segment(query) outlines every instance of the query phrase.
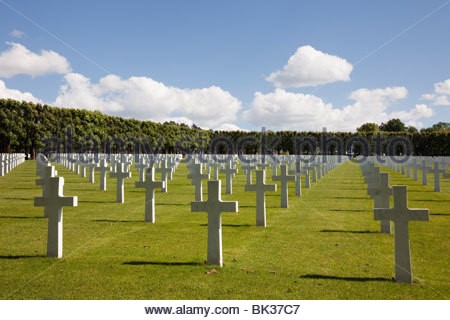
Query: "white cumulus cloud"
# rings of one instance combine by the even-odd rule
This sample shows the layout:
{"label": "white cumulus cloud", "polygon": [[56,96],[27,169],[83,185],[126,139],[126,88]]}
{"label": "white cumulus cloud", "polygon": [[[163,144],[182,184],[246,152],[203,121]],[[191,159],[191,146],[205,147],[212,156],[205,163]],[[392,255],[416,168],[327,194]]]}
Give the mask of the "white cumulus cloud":
{"label": "white cumulus cloud", "polygon": [[340,81],[349,81],[353,66],[344,59],[337,56],[328,54],[318,50],[310,46],[301,46],[296,50],[295,54],[290,57],[287,64],[282,69],[272,73],[265,79],[274,84],[276,88],[281,88],[315,86]]}
{"label": "white cumulus cloud", "polygon": [[419,120],[425,118],[429,118],[433,116],[433,109],[428,106],[424,104],[417,104],[414,108],[409,111],[404,111],[394,112],[390,114],[390,118],[398,118],[402,120],[406,125],[420,128],[423,127],[423,123]]}
{"label": "white cumulus cloud", "polygon": [[256,91],[251,107],[243,113],[244,119],[259,127],[264,126],[273,130],[321,131],[324,126],[329,131],[353,131],[362,124],[368,122],[382,123],[392,118],[399,118],[409,125],[421,126],[420,120],[432,116],[432,109],[425,105],[418,105],[410,111],[390,112],[389,108],[396,102],[407,97],[407,89],[403,87],[388,87],[379,89],[370,89],[362,88],[351,93],[349,97],[354,102],[341,108],[334,107],[331,103],[327,103],[319,97],[308,94],[288,92],[282,89],[276,89],[273,93],[264,94]]}
{"label": "white cumulus cloud", "polygon": [[434,91],[433,93],[423,94],[421,98],[425,100],[431,101],[432,104],[436,106],[450,106],[450,79],[447,79],[446,81],[440,82],[434,84]]}
{"label": "white cumulus cloud", "polygon": [[65,83],[60,88],[60,92],[54,104],[60,106],[93,109],[122,116],[159,121],[189,121],[203,128],[215,128],[225,123],[235,122],[237,113],[241,107],[241,102],[226,91],[216,86],[205,88],[186,89],[168,86],[163,83],[154,80],[148,77],[131,77],[127,79],[122,79],[116,75],[108,75],[100,79],[98,83],[91,83],[90,79],[80,74],[70,73],[65,76]]}
{"label": "white cumulus cloud", "polygon": [[12,99],[22,101],[22,100],[37,103],[41,103],[43,102],[39,99],[33,96],[31,93],[27,92],[22,92],[18,90],[14,89],[7,88],[6,83],[5,85],[4,81],[0,80],[0,98],[5,99]]}
{"label": "white cumulus cloud", "polygon": [[9,48],[6,50],[0,53],[0,77],[9,78],[21,74],[25,74],[34,77],[49,74],[65,74],[70,72],[70,65],[66,58],[53,51],[43,50],[39,53],[35,53],[31,51],[24,46],[20,44],[12,42],[8,42]]}

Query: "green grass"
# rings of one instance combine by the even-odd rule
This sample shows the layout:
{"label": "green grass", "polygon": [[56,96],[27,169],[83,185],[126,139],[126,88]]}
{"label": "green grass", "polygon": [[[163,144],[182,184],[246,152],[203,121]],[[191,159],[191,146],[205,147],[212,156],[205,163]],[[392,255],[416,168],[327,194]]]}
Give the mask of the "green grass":
{"label": "green grass", "polygon": [[[133,168],[133,177],[125,182],[125,204],[116,204],[114,179],[108,178],[108,192],[99,191],[98,183],[93,184],[58,165],[59,175],[65,178],[64,195],[78,195],[79,207],[64,209],[64,259],[46,258],[47,220],[43,218],[43,208],[33,208],[33,198],[42,194],[40,188],[35,186],[35,161],[28,161],[0,179],[0,299],[448,299],[450,295],[449,241],[450,211],[450,180],[443,180],[440,193],[432,193],[432,176],[428,187],[391,171],[391,184],[408,184],[409,206],[430,208],[430,222],[410,222],[411,247],[414,285],[392,282],[394,269],[393,236],[379,233],[379,223],[373,220],[372,202],[367,195],[359,165],[348,162],[335,169],[308,189],[303,188],[303,197],[295,197],[294,183],[290,187],[290,209],[281,209],[278,192],[266,193],[268,228],[255,227],[255,192],[244,192],[245,175],[241,173],[233,180],[233,195],[222,195],[223,200],[239,200],[239,213],[223,213],[223,268],[205,265],[206,253],[207,213],[190,213],[190,203],[194,198],[194,188],[186,178],[188,172],[182,163],[169,183],[169,193],[156,193],[156,224],[144,223],[144,190],[133,188],[138,175]],[[215,274],[206,273],[213,268],[219,271]]]}

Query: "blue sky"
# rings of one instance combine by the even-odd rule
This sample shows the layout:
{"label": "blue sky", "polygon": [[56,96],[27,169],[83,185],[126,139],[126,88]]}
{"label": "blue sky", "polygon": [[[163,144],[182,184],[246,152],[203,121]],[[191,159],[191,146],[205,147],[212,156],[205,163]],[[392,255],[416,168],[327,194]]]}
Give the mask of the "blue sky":
{"label": "blue sky", "polygon": [[450,121],[450,44],[447,37],[450,26],[450,1],[441,0],[417,1],[287,1],[170,1],[112,1],[0,0],[0,96],[46,103],[63,107],[78,107],[126,117],[158,121],[173,120],[215,129],[257,129],[263,126],[273,130],[330,130],[351,131],[366,121],[380,123],[394,117],[419,128],[429,126],[440,121]]}

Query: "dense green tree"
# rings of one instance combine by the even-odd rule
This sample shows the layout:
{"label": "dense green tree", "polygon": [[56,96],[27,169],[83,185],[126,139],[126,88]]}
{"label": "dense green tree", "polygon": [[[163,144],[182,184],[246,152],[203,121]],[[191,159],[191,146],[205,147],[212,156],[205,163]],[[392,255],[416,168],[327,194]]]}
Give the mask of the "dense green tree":
{"label": "dense green tree", "polygon": [[379,127],[380,131],[387,132],[405,132],[406,130],[406,125],[399,119],[391,119],[385,123],[382,123]]}
{"label": "dense green tree", "polygon": [[379,131],[379,126],[375,123],[364,123],[364,124],[357,128],[356,131],[359,133],[375,133]]}

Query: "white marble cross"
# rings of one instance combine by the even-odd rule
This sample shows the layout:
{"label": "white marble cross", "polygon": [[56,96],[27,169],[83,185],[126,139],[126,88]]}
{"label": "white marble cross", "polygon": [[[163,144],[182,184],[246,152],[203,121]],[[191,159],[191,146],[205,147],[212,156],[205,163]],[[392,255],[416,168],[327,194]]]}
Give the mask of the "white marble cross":
{"label": "white marble cross", "polygon": [[167,159],[163,159],[165,160],[162,160],[160,167],[155,170],[157,173],[161,173],[161,179],[164,183],[164,185],[161,189],[161,192],[167,193],[168,191],[168,179],[172,171],[172,168],[167,165]]}
{"label": "white marble cross", "polygon": [[149,166],[147,163],[145,158],[141,157],[139,163],[136,163],[135,166],[139,173],[139,182],[145,182],[146,170]]}
{"label": "white marble cross", "polygon": [[95,183],[95,169],[99,167],[99,164],[94,161],[96,160],[92,159],[86,166],[88,167],[89,171],[89,182],[91,183]]}
{"label": "white marble cross", "polygon": [[289,176],[287,173],[287,166],[285,165],[281,165],[280,168],[280,175],[278,176],[272,177],[273,182],[274,181],[280,181],[281,187],[281,208],[288,208],[288,182],[291,181],[295,181],[295,176]]}
{"label": "white marble cross", "polygon": [[232,179],[234,174],[238,173],[238,169],[234,168],[232,168],[232,160],[231,160],[227,162],[225,168],[221,169],[220,168],[220,173],[225,173],[226,177],[226,194],[232,194]]}
{"label": "white marble cross", "polygon": [[446,170],[442,169],[440,169],[440,165],[438,161],[434,162],[432,169],[431,167],[431,172],[434,176],[434,192],[440,192],[440,175],[441,173],[444,174]]}
{"label": "white marble cross", "polygon": [[429,221],[429,209],[410,209],[407,205],[407,186],[393,186],[393,192],[394,204],[393,208],[374,208],[374,220],[384,220],[389,219],[394,222],[395,246],[395,280],[401,282],[412,283],[413,278],[412,274],[410,253],[409,232],[408,225],[409,221]]}
{"label": "white marble cross", "polygon": [[301,186],[301,176],[303,172],[299,161],[298,160],[295,164],[295,169],[291,170],[288,171],[289,174],[293,174],[295,177],[295,194],[296,196],[300,196],[302,195]]}
{"label": "white marble cross", "polygon": [[106,180],[106,174],[110,169],[109,165],[107,163],[106,159],[101,159],[99,163],[98,170],[100,173],[100,190],[102,191],[106,191],[107,187]]}
{"label": "white marble cross", "polygon": [[427,172],[428,174],[427,170],[432,168],[427,166],[427,160],[423,159],[425,160],[422,160],[422,185],[427,185]]}
{"label": "white marble cross", "polygon": [[195,201],[201,201],[203,200],[202,193],[202,180],[208,180],[210,177],[210,175],[205,173],[204,175],[202,172],[202,165],[200,164],[194,164],[192,168],[191,173],[187,175],[188,179],[192,179],[192,185],[196,186],[195,187]]}
{"label": "white marble cross", "polygon": [[116,178],[116,202],[119,203],[124,203],[124,179],[132,177],[131,176],[131,172],[125,171],[125,165],[122,163],[117,163],[116,166],[116,172],[110,173],[110,177],[112,178]]}
{"label": "white marble cross", "polygon": [[212,161],[214,162],[209,162],[208,164],[210,168],[213,168],[213,180],[219,180],[219,169],[222,168],[222,164],[217,161]]}
{"label": "white marble cross", "polygon": [[[379,177],[377,185],[368,188],[368,194],[374,198],[374,208],[389,208],[390,202],[390,197],[392,194],[392,189],[390,186],[389,173],[379,173]],[[391,233],[391,226],[390,219],[382,219],[380,222],[381,233]]]}
{"label": "white marble cross", "polygon": [[47,256],[61,258],[63,255],[63,206],[69,206],[76,207],[78,203],[78,199],[76,196],[72,197],[65,197],[63,194],[64,178],[60,177],[49,178],[48,187],[48,194],[44,197],[36,197],[34,200],[34,205],[38,207],[43,206],[48,213],[48,228],[47,251]]}
{"label": "white marble cross", "polygon": [[[49,166],[42,168],[41,171],[42,174],[41,179],[37,179],[35,182],[36,185],[40,185],[42,188],[42,197],[47,197],[49,192],[49,186],[50,178],[56,177],[58,173],[54,166],[53,166],[49,164]],[[44,217],[48,217],[48,213],[49,207],[44,207]]]}
{"label": "white marble cross", "polygon": [[145,188],[146,193],[145,200],[145,221],[148,222],[155,223],[155,213],[156,215],[155,208],[155,189],[163,187],[164,183],[163,181],[154,181],[154,168],[147,168],[147,175],[145,181],[141,181],[135,182],[135,188]]}
{"label": "white marble cross", "polygon": [[246,174],[246,185],[251,185],[252,183],[252,170],[254,170],[256,169],[256,165],[253,165],[249,163],[246,163],[242,165],[241,168]]}
{"label": "white marble cross", "polygon": [[416,157],[415,159],[414,157],[412,165],[413,171],[413,180],[416,181],[418,180],[418,173],[419,165]]}
{"label": "white marble cross", "polygon": [[80,160],[80,164],[79,164],[81,168],[81,176],[84,178],[86,178],[86,169],[88,165],[88,162],[84,162],[88,160]]}
{"label": "white marble cross", "polygon": [[223,266],[222,249],[222,236],[221,213],[224,212],[238,212],[238,201],[221,201],[221,180],[214,180],[212,181],[208,181],[208,200],[203,202],[191,202],[191,212],[207,212],[208,216],[208,234],[207,257],[207,264]]}
{"label": "white marble cross", "polygon": [[266,211],[265,192],[270,191],[277,191],[277,184],[265,184],[266,175],[265,170],[256,170],[256,183],[254,184],[244,186],[246,191],[256,191],[256,225],[266,227]]}

